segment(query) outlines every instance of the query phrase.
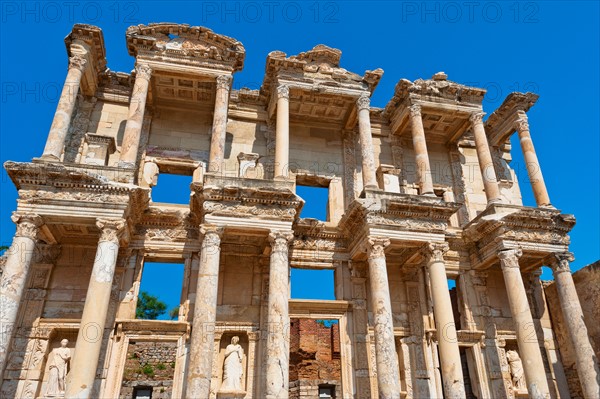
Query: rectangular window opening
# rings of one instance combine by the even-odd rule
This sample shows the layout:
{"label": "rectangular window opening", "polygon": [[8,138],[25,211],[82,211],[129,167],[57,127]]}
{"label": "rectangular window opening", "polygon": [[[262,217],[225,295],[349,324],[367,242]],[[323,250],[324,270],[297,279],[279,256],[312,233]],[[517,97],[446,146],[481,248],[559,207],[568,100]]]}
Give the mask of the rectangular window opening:
{"label": "rectangular window opening", "polygon": [[301,218],[313,218],[322,221],[328,221],[329,195],[329,186],[324,186],[308,185],[297,183],[296,188],[296,192],[305,202],[300,215]]}
{"label": "rectangular window opening", "polygon": [[291,299],[310,299],[335,300],[334,269],[305,269],[291,268]]}
{"label": "rectangular window opening", "polygon": [[191,191],[190,186],[192,182],[192,175],[182,175],[165,173],[161,173],[158,175],[157,184],[152,189],[151,196],[153,202],[175,204],[189,204]]}
{"label": "rectangular window opening", "polygon": [[459,297],[458,298],[459,292],[457,282],[457,280],[452,278],[448,278],[448,284],[450,295],[453,313],[455,326],[456,330],[461,330],[460,318],[460,314]]}
{"label": "rectangular window opening", "polygon": [[184,268],[184,264],[169,263],[145,262],[143,266],[142,276],[137,303],[136,314],[136,319],[163,320],[178,320],[183,280]]}

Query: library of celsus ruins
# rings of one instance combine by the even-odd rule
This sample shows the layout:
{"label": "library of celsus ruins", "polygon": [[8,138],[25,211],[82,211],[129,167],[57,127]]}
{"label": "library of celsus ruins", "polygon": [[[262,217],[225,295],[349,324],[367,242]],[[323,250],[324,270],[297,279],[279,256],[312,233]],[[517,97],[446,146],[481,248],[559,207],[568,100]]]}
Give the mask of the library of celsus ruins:
{"label": "library of celsus ruins", "polygon": [[[342,68],[341,51],[321,44],[291,57],[280,51],[269,52],[260,89],[235,88],[235,74],[244,67],[245,49],[239,41],[198,26],[162,23],[131,26],[126,33],[127,50],[136,63],[131,74],[109,70],[101,28],[77,23],[65,39],[68,58],[66,79],[42,154],[29,162],[7,162],[3,165],[18,191],[13,243],[1,258],[0,398],[368,399],[431,398],[600,398],[598,311],[579,299],[576,285],[586,284],[598,304],[600,268],[586,270],[588,277],[574,280],[570,268],[569,235],[576,218],[552,206],[533,144],[545,136],[528,123],[527,112],[538,100],[538,94],[513,92],[485,119],[482,104],[486,90],[453,82],[444,72],[413,81],[400,79],[384,109],[369,105],[384,71],[378,68],[358,74]],[[172,321],[135,317],[145,266],[153,262],[183,265],[179,310]],[[291,299],[290,275],[292,268],[333,272],[334,300]],[[189,176],[189,183],[176,189],[190,194],[187,205],[152,201],[165,175]],[[326,221],[299,216],[312,199],[297,195],[297,186],[327,189]],[[523,206],[518,177],[532,188],[537,206]],[[521,151],[528,168],[511,167],[512,153]],[[542,266],[553,269],[553,283],[540,280]],[[521,145],[510,146],[514,134]]]}

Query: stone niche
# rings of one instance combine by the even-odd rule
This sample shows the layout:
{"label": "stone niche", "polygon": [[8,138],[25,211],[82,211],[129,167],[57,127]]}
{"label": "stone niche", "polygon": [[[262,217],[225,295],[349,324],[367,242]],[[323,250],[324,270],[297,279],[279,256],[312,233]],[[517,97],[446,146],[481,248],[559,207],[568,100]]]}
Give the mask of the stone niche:
{"label": "stone niche", "polygon": [[[243,331],[226,331],[221,336],[218,348],[218,355],[215,364],[217,369],[215,374],[213,370],[213,376],[217,374],[219,383],[217,392],[217,398],[222,399],[240,399],[246,397],[246,393],[248,392],[248,369],[249,347],[249,342],[248,335]],[[238,344],[242,347],[244,354],[241,365],[242,370],[241,387],[241,391],[236,392],[231,390],[223,389],[224,367],[225,355],[227,346],[231,344],[233,337],[238,337],[239,341]]]}
{"label": "stone niche", "polygon": [[54,349],[61,347],[61,340],[66,339],[69,341],[67,347],[70,351],[71,360],[69,362],[67,369],[67,380],[70,370],[70,364],[75,353],[75,345],[78,333],[76,330],[69,330],[65,331],[61,330],[55,330],[52,334],[45,352],[44,361],[43,366],[42,364],[43,375],[40,382],[37,398],[53,398],[58,396],[51,396],[47,395],[48,389],[48,382],[50,374],[50,370],[51,363],[49,358]]}
{"label": "stone niche", "polygon": [[177,342],[173,341],[136,341],[130,340],[127,351],[126,360],[119,399],[142,398],[163,399],[168,399],[172,398],[173,384],[177,354]]}
{"label": "stone niche", "polygon": [[90,165],[107,166],[110,155],[115,152],[116,148],[114,137],[87,133],[85,136],[85,148],[84,163]]}

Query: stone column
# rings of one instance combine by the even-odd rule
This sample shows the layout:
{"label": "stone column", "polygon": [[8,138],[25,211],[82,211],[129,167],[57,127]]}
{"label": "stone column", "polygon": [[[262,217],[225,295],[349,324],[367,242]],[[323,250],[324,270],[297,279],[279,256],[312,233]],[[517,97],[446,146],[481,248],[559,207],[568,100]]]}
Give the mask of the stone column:
{"label": "stone column", "polygon": [[385,255],[384,250],[390,243],[390,239],[377,237],[369,237],[367,249],[369,268],[369,279],[374,328],[375,348],[375,356],[377,368],[377,376],[379,399],[399,399],[401,390],[398,360],[395,345],[394,330],[390,295]]}
{"label": "stone column", "polygon": [[411,124],[412,138],[416,161],[417,177],[421,195],[425,195],[434,196],[432,175],[422,120],[421,113],[421,105],[413,105],[409,107]]}
{"label": "stone column", "polygon": [[600,398],[600,372],[594,351],[590,343],[588,333],[578,295],[573,280],[569,264],[574,258],[571,253],[555,253],[551,263],[559,300],[564,318],[566,322],[566,328],[576,357],[577,371],[585,399]]}
{"label": "stone column", "polygon": [[289,244],[293,238],[293,233],[288,231],[277,231],[269,233],[269,239],[271,246],[268,293],[267,335],[266,356],[266,380],[265,395],[266,399],[287,399],[289,387],[289,300],[290,296],[289,287],[289,271],[288,250]]}
{"label": "stone column", "polygon": [[486,196],[488,204],[501,202],[501,196],[489,146],[482,119],[485,113],[481,112],[476,112],[471,115],[470,120],[474,135],[479,164],[482,176]]}
{"label": "stone column", "polygon": [[443,254],[448,251],[448,243],[429,243],[425,251],[427,258],[427,265],[431,287],[431,291],[439,351],[440,363],[445,397],[452,399],[465,398],[465,392],[463,380],[462,368],[457,335],[445,266]]}
{"label": "stone column", "polygon": [[209,172],[220,172],[223,167],[225,143],[226,141],[226,132],[228,117],[228,109],[229,93],[232,79],[232,75],[221,75],[216,78],[216,90],[211,139],[209,161],[208,168]]}
{"label": "stone column", "polygon": [[105,326],[110,300],[113,278],[120,244],[119,240],[126,226],[125,219],[98,219],[96,225],[101,231],[80,324],[75,349],[75,354],[71,362],[70,372],[68,376],[65,397],[70,398],[84,399],[91,398],[94,393],[92,392],[99,360]]}
{"label": "stone column", "polygon": [[516,125],[519,138],[523,155],[526,165],[534,196],[538,207],[551,207],[550,201],[546,186],[543,177],[540,166],[531,137],[527,116],[525,115],[521,115],[519,120],[517,120]]}
{"label": "stone column", "polygon": [[26,213],[21,214],[14,212],[11,218],[17,226],[16,232],[11,246],[7,251],[7,258],[0,281],[0,382],[4,372],[19,308],[22,298],[36,244],[39,228],[43,223],[42,218],[36,214]]}
{"label": "stone column", "polygon": [[367,93],[363,93],[358,99],[356,103],[358,115],[358,123],[362,163],[363,187],[377,188],[376,172],[370,119],[370,99]]}
{"label": "stone column", "polygon": [[279,85],[276,90],[277,94],[276,121],[276,137],[275,154],[274,177],[277,178],[287,178],[289,171],[289,87],[286,85]]}
{"label": "stone column", "polygon": [[214,352],[214,343],[218,289],[218,279],[220,263],[220,246],[223,228],[212,225],[203,225],[200,230],[203,237],[195,300],[194,313],[190,343],[190,353],[187,377],[186,398],[209,398],[210,390]]}
{"label": "stone column", "polygon": [[121,153],[119,165],[121,167],[133,168],[136,164],[146,104],[148,91],[152,70],[147,64],[138,64],[135,69],[136,73],[135,82],[131,97],[126,125],[121,148]]}
{"label": "stone column", "polygon": [[534,399],[542,399],[550,395],[543,361],[527,296],[519,266],[518,259],[523,253],[520,249],[501,250],[498,255],[506,286],[508,299],[513,319],[515,324],[519,354],[522,360],[527,387],[529,396]]}
{"label": "stone column", "polygon": [[69,58],[69,65],[67,75],[50,130],[44,150],[41,158],[50,161],[59,161],[64,147],[66,138],[76,103],[81,80],[86,67],[87,62],[83,55],[75,55]]}

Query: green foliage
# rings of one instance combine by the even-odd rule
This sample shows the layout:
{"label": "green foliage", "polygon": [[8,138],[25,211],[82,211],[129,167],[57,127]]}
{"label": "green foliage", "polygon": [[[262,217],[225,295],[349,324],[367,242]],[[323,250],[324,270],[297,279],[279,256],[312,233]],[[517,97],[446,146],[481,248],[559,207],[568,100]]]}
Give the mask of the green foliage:
{"label": "green foliage", "polygon": [[145,364],[141,369],[142,373],[149,377],[153,377],[154,375],[154,368],[149,364]]}
{"label": "green foliage", "polygon": [[9,246],[0,246],[0,255],[1,253],[1,252],[5,251],[9,249]]}
{"label": "green foliage", "polygon": [[158,370],[164,370],[166,369],[166,365],[163,363],[158,363],[157,366],[156,366]]}
{"label": "green foliage", "polygon": [[169,311],[169,316],[171,320],[175,320],[177,319],[179,315],[179,311],[180,307],[178,306],[173,308]]}
{"label": "green foliage", "polygon": [[166,312],[167,306],[164,302],[160,301],[157,296],[150,295],[148,292],[142,291],[139,296],[136,311],[136,318],[140,319],[144,319],[155,320]]}

